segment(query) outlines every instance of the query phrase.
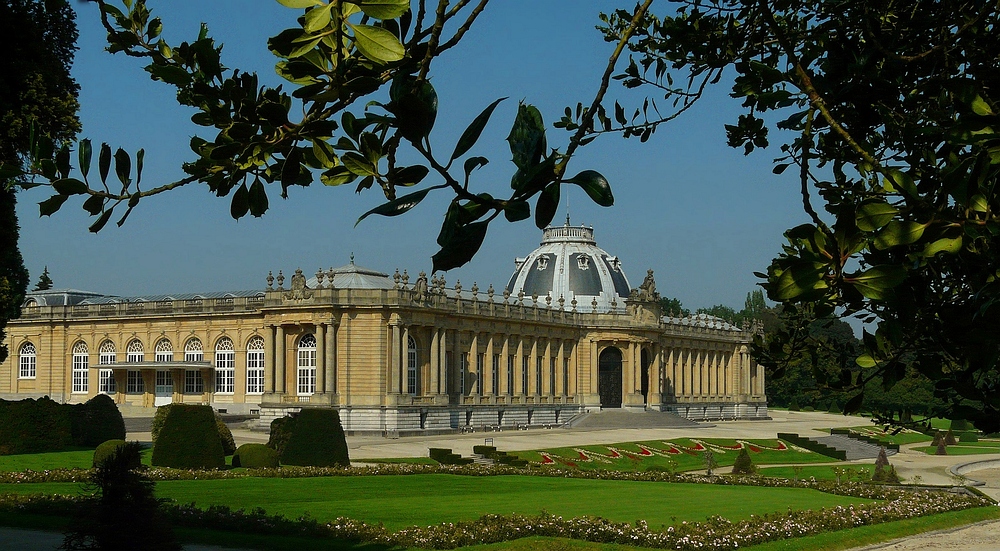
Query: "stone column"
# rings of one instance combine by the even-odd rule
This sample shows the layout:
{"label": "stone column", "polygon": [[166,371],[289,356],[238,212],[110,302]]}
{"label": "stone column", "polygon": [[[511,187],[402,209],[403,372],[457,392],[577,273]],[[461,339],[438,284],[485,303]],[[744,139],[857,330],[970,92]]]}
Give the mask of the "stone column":
{"label": "stone column", "polygon": [[264,336],[265,346],[264,361],[264,393],[273,393],[275,390],[275,381],[274,370],[275,364],[274,360],[275,356],[275,335],[274,337],[275,328],[272,324],[265,327]]}
{"label": "stone column", "polygon": [[478,361],[479,347],[479,333],[473,333],[470,349],[469,359],[470,365],[466,371],[475,375],[471,377],[466,376],[466,391],[468,395],[477,394],[481,394],[481,390],[478,386],[479,376],[479,365]]}
{"label": "stone column", "polygon": [[652,343],[653,354],[652,363],[649,370],[649,390],[650,394],[647,403],[651,405],[659,405],[662,401],[663,382],[662,379],[662,351],[659,343]]}
{"label": "stone column", "polygon": [[752,392],[750,384],[751,380],[749,356],[745,347],[742,347],[740,353],[740,360],[742,385],[741,393],[746,395],[748,400]]}
{"label": "stone column", "polygon": [[447,345],[447,330],[442,328],[439,333],[439,349],[438,368],[439,377],[438,388],[438,393],[446,395],[448,394],[448,385],[449,379],[447,371],[447,357],[446,353]]}
{"label": "stone column", "polygon": [[431,333],[429,359],[429,387],[426,391],[433,396],[439,394],[439,361],[440,357],[439,350],[439,330],[436,328],[432,328]]}
{"label": "stone column", "polygon": [[493,363],[494,347],[494,338],[492,334],[487,337],[486,351],[483,366],[483,373],[481,378],[483,387],[480,394],[487,396],[491,396],[497,391],[493,387],[493,375],[494,367]]}
{"label": "stone column", "polygon": [[528,395],[540,395],[542,390],[538,388],[538,358],[539,352],[538,347],[539,343],[537,338],[532,340],[530,356],[528,364],[529,369],[528,386]]}
{"label": "stone column", "polygon": [[498,394],[503,395],[510,395],[512,390],[509,383],[509,373],[512,367],[510,363],[510,335],[505,335],[501,351],[501,366],[502,373],[499,379],[499,385]]}
{"label": "stone column", "polygon": [[541,368],[542,374],[542,386],[538,393],[540,395],[549,395],[551,388],[551,366],[552,368],[551,360],[552,356],[551,351],[552,344],[550,339],[546,339],[542,356],[543,356]]}
{"label": "stone column", "polygon": [[[404,326],[403,329],[401,344],[402,356],[402,360],[400,363],[400,369],[398,376],[401,383],[400,393],[405,395],[410,393],[409,386],[409,337],[409,326]],[[420,382],[418,378],[416,382],[415,394],[419,394],[419,388]]]}
{"label": "stone column", "polygon": [[519,337],[515,352],[514,365],[514,394],[519,395],[523,395],[527,394],[526,387],[525,389],[523,383],[522,370],[526,368],[523,366],[524,349],[524,344],[523,337]]}
{"label": "stone column", "polygon": [[325,324],[317,323],[315,336],[317,344],[316,357],[316,383],[314,393],[323,393],[325,388],[326,360],[326,328]]}
{"label": "stone column", "polygon": [[556,357],[555,390],[555,396],[566,396],[566,383],[565,385],[566,378],[569,374],[566,368],[566,352],[565,341],[560,338]]}
{"label": "stone column", "polygon": [[276,326],[275,349],[275,392],[283,395],[286,391],[286,346],[285,331],[282,325]]}
{"label": "stone column", "polygon": [[390,359],[388,389],[388,394],[398,394],[401,392],[400,388],[401,356],[402,358],[401,345],[401,339],[402,339],[400,327],[398,323],[392,323],[391,328]]}
{"label": "stone column", "polygon": [[337,341],[336,337],[337,327],[336,320],[327,327],[326,338],[325,378],[325,385],[324,392],[333,395],[337,395],[337,378],[336,373],[337,369],[337,353],[336,349]]}

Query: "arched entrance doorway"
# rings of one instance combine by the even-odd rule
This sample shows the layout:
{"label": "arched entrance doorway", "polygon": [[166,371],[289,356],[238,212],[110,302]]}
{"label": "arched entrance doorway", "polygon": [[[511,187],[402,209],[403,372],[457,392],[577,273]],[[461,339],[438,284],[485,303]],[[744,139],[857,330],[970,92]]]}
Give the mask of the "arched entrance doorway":
{"label": "arched entrance doorway", "polygon": [[622,404],[622,353],[618,348],[608,347],[599,354],[599,383],[598,387],[602,408],[620,408]]}
{"label": "arched entrance doorway", "polygon": [[641,368],[641,392],[643,396],[644,405],[649,403],[650,380],[650,352],[646,349],[641,349],[641,363],[640,361]]}

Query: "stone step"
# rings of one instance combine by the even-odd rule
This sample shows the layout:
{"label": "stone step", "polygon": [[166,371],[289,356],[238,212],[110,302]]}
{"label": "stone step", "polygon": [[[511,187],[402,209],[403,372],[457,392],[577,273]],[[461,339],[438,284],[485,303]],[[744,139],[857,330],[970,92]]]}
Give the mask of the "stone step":
{"label": "stone step", "polygon": [[565,427],[578,429],[605,428],[636,428],[640,429],[651,428],[692,428],[710,426],[687,419],[671,412],[651,411],[632,411],[621,409],[605,409],[598,411],[581,414],[573,417],[566,423]]}
{"label": "stone step", "polygon": [[481,454],[472,454],[471,456],[473,459],[473,463],[479,465],[484,465],[491,466],[495,463],[493,459],[485,457]]}
{"label": "stone step", "polygon": [[[808,437],[808,439],[834,448],[846,452],[846,460],[870,459],[874,459],[878,457],[881,447],[877,445],[872,444],[851,438],[845,435],[833,435],[825,437]],[[886,450],[887,455],[894,455],[896,450]]]}

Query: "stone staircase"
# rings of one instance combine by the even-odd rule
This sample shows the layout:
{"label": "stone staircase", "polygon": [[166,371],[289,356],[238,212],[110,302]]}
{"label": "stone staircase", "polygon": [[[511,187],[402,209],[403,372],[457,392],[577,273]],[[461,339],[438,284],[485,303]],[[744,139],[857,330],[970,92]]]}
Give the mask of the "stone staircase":
{"label": "stone staircase", "polygon": [[[843,435],[832,435],[824,437],[807,437],[809,440],[823,444],[845,452],[847,461],[862,459],[874,459],[878,457],[881,447]],[[897,453],[896,450],[886,449],[886,455],[893,455]]]}
{"label": "stone staircase", "polygon": [[495,464],[495,461],[491,458],[486,457],[481,454],[475,454],[475,453],[470,456],[473,458],[473,464],[480,465],[491,466]]}
{"label": "stone staircase", "polygon": [[699,423],[685,418],[670,412],[650,411],[632,411],[621,409],[606,409],[577,415],[570,419],[564,426],[566,428],[579,429],[647,429],[670,428],[690,428],[709,427],[714,425]]}

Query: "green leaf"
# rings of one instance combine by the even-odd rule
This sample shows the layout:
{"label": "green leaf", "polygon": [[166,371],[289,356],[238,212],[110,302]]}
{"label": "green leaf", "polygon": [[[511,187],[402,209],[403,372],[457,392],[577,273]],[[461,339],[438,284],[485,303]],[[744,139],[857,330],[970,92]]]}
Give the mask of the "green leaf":
{"label": "green leaf", "polygon": [[418,83],[406,82],[399,78],[391,87],[390,94],[394,97],[387,107],[396,117],[396,123],[402,136],[413,143],[418,143],[429,135],[435,123],[438,106],[438,97],[432,85],[426,81]]}
{"label": "green leaf", "polygon": [[370,17],[382,20],[399,18],[410,9],[409,0],[349,0],[349,3],[357,5],[364,13]]}
{"label": "green leaf", "polygon": [[443,186],[435,186],[408,194],[387,202],[372,209],[362,215],[355,223],[355,227],[364,219],[373,214],[390,217],[399,215],[409,211],[422,201],[429,191],[439,188]]}
{"label": "green leaf", "polygon": [[64,202],[68,199],[68,195],[58,194],[60,195],[55,195],[46,200],[39,203],[40,216],[49,216],[57,212]]}
{"label": "green leaf", "polygon": [[536,165],[546,149],[546,144],[544,124],[540,112],[532,105],[520,103],[515,121],[507,138],[512,154],[514,164],[520,169],[525,171]]}
{"label": "green leaf", "polygon": [[906,245],[914,243],[921,238],[928,224],[922,224],[915,222],[907,222],[892,220],[877,234],[873,244],[876,249],[883,250],[893,246],[902,245]]}
{"label": "green leaf", "polygon": [[5,180],[18,178],[24,176],[24,170],[16,164],[9,163],[0,165],[0,181]]}
{"label": "green leaf", "polygon": [[120,148],[114,153],[116,175],[121,183],[126,187],[130,184],[131,160],[127,152]]}
{"label": "green leaf", "polygon": [[88,228],[90,232],[95,233],[99,232],[106,224],[112,215],[114,209],[113,207],[103,212],[97,220]]}
{"label": "green leaf", "polygon": [[312,6],[317,6],[322,4],[322,0],[277,0],[278,3],[286,7],[290,8],[299,9],[303,9]]}
{"label": "green leaf", "polygon": [[99,156],[99,170],[101,179],[103,183],[106,183],[108,175],[110,170],[111,158],[112,155],[110,146],[106,143],[102,143],[101,150]]}
{"label": "green leaf", "polygon": [[356,178],[356,174],[353,173],[344,166],[337,166],[321,174],[320,179],[323,184],[327,186],[337,186],[351,182]]}
{"label": "green leaf", "polygon": [[863,204],[858,210],[856,214],[856,223],[859,229],[866,232],[874,231],[888,224],[899,211],[899,210],[886,202],[878,201]]}
{"label": "green leaf", "polygon": [[611,207],[614,203],[614,199],[610,185],[606,178],[598,172],[591,170],[586,170],[581,172],[572,178],[565,181],[580,186],[596,204],[605,207]]}
{"label": "green leaf", "polygon": [[848,400],[844,407],[844,414],[850,414],[857,413],[860,409],[862,405],[865,394],[864,392],[860,392]]}
{"label": "green leaf", "polygon": [[508,98],[504,97],[495,101],[482,111],[465,130],[457,143],[454,151],[450,160],[455,160],[467,152],[478,140],[488,121],[498,104]]}
{"label": "green leaf", "polygon": [[80,141],[80,151],[78,152],[80,156],[80,172],[82,172],[85,179],[90,171],[90,159],[94,153],[94,148],[90,142],[90,138],[85,138]]}
{"label": "green leaf", "polygon": [[818,263],[804,261],[790,266],[782,271],[775,281],[770,295],[773,300],[780,301],[788,301],[807,293],[824,289],[829,287],[824,278],[826,271],[826,265]]}
{"label": "green leaf", "polygon": [[530,204],[526,201],[512,201],[507,203],[504,209],[505,218],[510,222],[515,222],[524,220],[530,217]]}
{"label": "green leaf", "polygon": [[347,23],[354,33],[354,42],[359,51],[367,58],[379,64],[383,64],[402,60],[405,54],[405,49],[396,36],[386,29],[367,25],[356,25]]}
{"label": "green leaf", "polygon": [[480,167],[487,165],[489,161],[486,157],[476,156],[467,159],[464,164],[464,168],[467,179],[472,171]]}
{"label": "green leaf", "polygon": [[560,182],[554,182],[546,186],[547,187],[540,193],[536,204],[535,213],[535,220],[536,226],[540,229],[544,229],[548,227],[554,217],[557,210],[560,196]]}
{"label": "green leaf", "polygon": [[55,160],[57,168],[60,174],[61,178],[68,178],[70,170],[70,151],[68,145],[64,145],[56,155]]}
{"label": "green leaf", "polygon": [[104,198],[95,195],[88,198],[83,204],[83,209],[87,211],[90,215],[95,216],[100,213],[103,208],[104,202]]}
{"label": "green leaf", "polygon": [[249,210],[249,191],[244,182],[234,193],[231,203],[231,216],[237,220],[246,215]]}
{"label": "green leaf", "polygon": [[316,139],[312,141],[313,146],[312,148],[313,154],[322,166],[322,168],[329,169],[335,166],[337,157],[331,145],[324,140],[320,139]]}
{"label": "green leaf", "polygon": [[260,217],[265,213],[268,208],[268,199],[264,185],[259,179],[255,179],[249,190],[248,200],[250,213],[255,217]]}
{"label": "green leaf", "polygon": [[978,115],[983,116],[993,115],[994,113],[992,109],[988,103],[978,94],[972,102],[971,102],[970,106],[974,113]]}
{"label": "green leaf", "polygon": [[845,282],[852,284],[864,297],[874,300],[881,300],[889,296],[891,289],[903,281],[906,277],[906,270],[903,266],[889,265],[871,267],[860,274],[850,277],[845,277]]}
{"label": "green leaf", "polygon": [[418,184],[428,175],[429,171],[427,167],[419,165],[415,165],[395,170],[392,176],[392,178],[396,185],[406,186],[410,186]]}
{"label": "green leaf", "polygon": [[878,364],[870,354],[863,354],[856,359],[857,365],[863,368],[870,368],[874,367]]}
{"label": "green leaf", "polygon": [[87,192],[88,186],[83,182],[74,178],[64,178],[52,182],[52,185],[56,192],[62,195],[70,195],[83,194]]}
{"label": "green leaf", "polygon": [[963,240],[962,235],[954,238],[942,238],[927,244],[923,253],[925,257],[932,257],[941,252],[945,252],[951,254],[955,254],[961,250]]}
{"label": "green leaf", "polygon": [[433,271],[444,271],[464,265],[473,257],[482,245],[488,229],[488,221],[481,221],[458,227],[450,234],[440,250],[432,256]]}
{"label": "green leaf", "polygon": [[334,4],[327,4],[312,8],[305,13],[305,19],[303,29],[308,33],[315,33],[327,27],[331,21],[331,9]]}
{"label": "green leaf", "polygon": [[890,169],[884,172],[885,176],[884,184],[887,190],[891,192],[896,191],[901,191],[910,196],[917,196],[917,188],[912,178],[908,175],[897,169]]}
{"label": "green leaf", "polygon": [[341,155],[341,160],[344,166],[352,173],[363,176],[371,176],[376,173],[374,165],[367,159],[358,153],[352,152],[348,152]]}

